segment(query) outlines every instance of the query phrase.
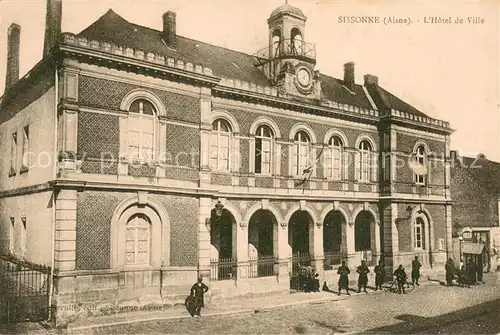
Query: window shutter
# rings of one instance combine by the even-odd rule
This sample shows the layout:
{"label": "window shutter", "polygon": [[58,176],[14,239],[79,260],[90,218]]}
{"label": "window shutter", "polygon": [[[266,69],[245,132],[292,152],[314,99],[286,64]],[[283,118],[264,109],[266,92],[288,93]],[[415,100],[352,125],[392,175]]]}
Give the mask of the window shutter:
{"label": "window shutter", "polygon": [[341,179],[344,180],[348,180],[349,178],[349,152],[345,150],[343,150],[342,155],[342,162],[343,176],[341,176]]}
{"label": "window shutter", "polygon": [[377,175],[378,177],[378,164],[379,166],[378,157],[378,153],[376,152],[372,152],[371,154],[371,158],[370,162],[371,166],[371,180],[372,182],[376,182],[378,180]]}
{"label": "window shutter", "polygon": [[255,143],[256,145],[256,140],[253,136],[249,141],[249,171],[250,173],[254,173],[255,172],[256,152]]}
{"label": "window shutter", "polygon": [[355,151],[354,157],[355,163],[354,161],[355,171],[355,180],[360,181],[361,179],[361,165],[360,158],[361,160],[361,155],[359,151]]}
{"label": "window shutter", "polygon": [[330,177],[329,172],[329,165],[331,153],[331,149],[328,147],[324,149],[322,162],[323,166],[323,176],[324,178],[328,178]]}

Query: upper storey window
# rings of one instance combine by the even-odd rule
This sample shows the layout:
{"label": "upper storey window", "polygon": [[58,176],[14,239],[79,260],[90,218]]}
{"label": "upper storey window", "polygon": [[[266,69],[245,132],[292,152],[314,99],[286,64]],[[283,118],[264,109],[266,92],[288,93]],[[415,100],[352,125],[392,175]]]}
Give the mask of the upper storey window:
{"label": "upper storey window", "polygon": [[232,134],[232,130],[228,122],[222,119],[218,119],[213,122],[212,127],[212,132],[210,142],[210,160],[211,168],[216,170],[229,171],[230,167],[230,146]]}
{"label": "upper storey window", "polygon": [[143,161],[150,161],[155,159],[155,140],[156,134],[155,130],[156,118],[156,111],[152,103],[144,99],[138,99],[133,101],[129,109],[128,137],[128,154],[131,159],[135,159]]}
{"label": "upper storey window", "polygon": [[310,164],[311,140],[309,135],[304,131],[300,131],[295,134],[294,141],[293,169],[294,174],[299,176],[303,174],[304,170],[308,168]]}
{"label": "upper storey window", "polygon": [[370,181],[374,167],[373,166],[373,157],[372,153],[373,149],[371,145],[368,141],[364,140],[360,142],[358,149],[359,151],[359,157],[358,166],[357,177],[359,181]]}
{"label": "upper storey window", "polygon": [[264,125],[257,127],[255,142],[255,173],[262,174],[271,174],[272,166],[273,140],[274,136],[273,132],[270,127]]}
{"label": "upper storey window", "polygon": [[425,185],[425,175],[427,163],[426,155],[426,151],[425,147],[422,145],[418,147],[415,153],[415,157],[416,167],[414,170],[414,182],[417,184],[421,185]]}
{"label": "upper storey window", "polygon": [[332,136],[329,141],[327,150],[325,150],[325,165],[326,177],[330,179],[337,180],[342,180],[342,170],[343,144],[342,139],[338,136]]}

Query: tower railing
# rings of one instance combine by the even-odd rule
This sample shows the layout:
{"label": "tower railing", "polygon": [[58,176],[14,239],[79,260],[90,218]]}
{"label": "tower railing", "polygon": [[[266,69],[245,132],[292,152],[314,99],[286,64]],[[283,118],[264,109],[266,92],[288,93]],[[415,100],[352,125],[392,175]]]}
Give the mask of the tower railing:
{"label": "tower railing", "polygon": [[260,66],[274,59],[292,57],[296,57],[306,59],[315,60],[316,57],[315,44],[309,43],[301,40],[295,39],[282,39],[284,40],[277,41],[266,47],[260,50],[253,55],[256,59]]}

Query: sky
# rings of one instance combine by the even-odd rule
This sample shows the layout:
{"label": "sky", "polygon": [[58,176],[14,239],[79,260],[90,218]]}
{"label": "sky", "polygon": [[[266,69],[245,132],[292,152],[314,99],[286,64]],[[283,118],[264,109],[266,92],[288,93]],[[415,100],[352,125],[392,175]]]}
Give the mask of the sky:
{"label": "sky", "polygon": [[[455,131],[451,138],[451,147],[463,155],[473,156],[482,152],[490,160],[500,161],[500,1],[494,1],[355,1],[310,1],[288,0],[290,4],[300,8],[307,17],[304,40],[316,45],[317,62],[316,69],[323,73],[343,79],[343,64],[350,61],[355,62],[356,83],[362,83],[364,73],[378,76],[380,85],[431,117],[447,121]],[[63,0],[62,32],[78,33],[100,17],[110,8],[130,22],[162,30],[162,13],[173,9],[177,14],[177,34],[209,43],[252,54],[268,45],[267,19],[274,8],[285,1],[259,0],[114,0]],[[26,73],[41,59],[45,19],[45,0],[0,0],[0,93],[4,90],[6,60],[7,28],[14,22],[21,25],[20,76]],[[378,16],[382,22],[385,17],[409,18],[413,21],[410,25],[394,24],[339,23],[339,16]],[[459,18],[464,20],[463,24],[454,23],[430,24],[424,23],[426,17]],[[467,17],[476,17],[484,20],[483,24],[469,24]]]}

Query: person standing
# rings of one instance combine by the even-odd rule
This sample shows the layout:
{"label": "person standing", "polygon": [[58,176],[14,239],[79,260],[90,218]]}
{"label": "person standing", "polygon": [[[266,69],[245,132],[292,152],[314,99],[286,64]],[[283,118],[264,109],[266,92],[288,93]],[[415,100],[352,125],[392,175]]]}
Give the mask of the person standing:
{"label": "person standing", "polygon": [[407,275],[402,265],[398,265],[400,266],[394,271],[394,275],[396,278],[398,293],[401,294],[401,293],[406,294],[404,287],[404,286],[406,283],[407,279]]}
{"label": "person standing", "polygon": [[449,258],[445,266],[446,278],[446,284],[448,287],[452,287],[453,285],[454,271],[454,267],[453,260],[450,258]]}
{"label": "person standing", "polygon": [[349,268],[345,265],[345,261],[342,261],[342,263],[338,270],[337,274],[339,274],[338,287],[338,295],[342,294],[341,293],[341,289],[343,288],[347,291],[347,295],[350,295],[349,290],[349,280],[348,276],[350,272]]}
{"label": "person standing", "polygon": [[359,274],[358,281],[358,293],[362,292],[361,291],[361,288],[363,288],[364,292],[367,293],[366,288],[368,281],[368,277],[369,269],[366,265],[366,263],[364,259],[363,261],[362,259],[360,267],[359,265],[356,272]]}
{"label": "person standing", "polygon": [[418,259],[418,256],[415,256],[415,258],[412,262],[412,270],[411,275],[412,279],[412,283],[418,286],[419,286],[419,283],[418,283],[420,276],[420,269],[422,265]]}
{"label": "person standing", "polygon": [[375,290],[377,291],[378,289],[382,290],[382,286],[384,282],[385,278],[385,269],[381,260],[379,263],[375,268],[374,270],[375,274]]}
{"label": "person standing", "polygon": [[477,277],[476,279],[477,273],[476,267],[473,261],[472,257],[470,258],[469,258],[467,263],[466,266],[468,278],[468,281],[469,285],[476,285]]}
{"label": "person standing", "polygon": [[201,316],[201,308],[204,307],[204,294],[210,289],[201,281],[203,281],[202,277],[199,277],[197,283],[194,284],[191,289],[191,294],[194,299],[194,314],[191,316],[198,315],[196,316]]}

